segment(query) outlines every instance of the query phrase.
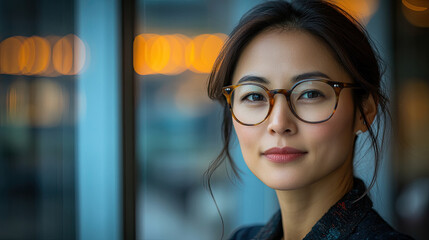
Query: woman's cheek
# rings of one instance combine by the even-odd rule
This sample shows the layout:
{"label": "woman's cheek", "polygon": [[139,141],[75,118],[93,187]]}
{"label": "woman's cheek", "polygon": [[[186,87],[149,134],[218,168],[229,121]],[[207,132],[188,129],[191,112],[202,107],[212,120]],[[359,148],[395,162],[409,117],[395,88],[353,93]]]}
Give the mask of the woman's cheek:
{"label": "woman's cheek", "polygon": [[247,164],[248,162],[249,164],[249,160],[258,155],[258,139],[262,139],[258,131],[258,127],[246,126],[242,125],[237,122],[233,119],[233,125],[238,138],[242,153],[243,157]]}
{"label": "woman's cheek", "polygon": [[338,161],[339,163],[346,159],[348,151],[352,151],[353,140],[352,125],[350,121],[327,121],[327,122],[305,128],[301,128],[302,132],[301,132],[310,151],[314,153],[317,161],[323,160],[324,161]]}

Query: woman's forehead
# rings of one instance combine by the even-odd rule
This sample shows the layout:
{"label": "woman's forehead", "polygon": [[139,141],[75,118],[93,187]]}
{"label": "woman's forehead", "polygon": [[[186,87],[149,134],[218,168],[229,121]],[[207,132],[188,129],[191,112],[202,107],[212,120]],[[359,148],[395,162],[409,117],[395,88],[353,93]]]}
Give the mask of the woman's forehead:
{"label": "woman's forehead", "polygon": [[337,81],[339,81],[348,76],[337,60],[331,49],[322,40],[307,32],[295,30],[272,30],[263,32],[250,41],[242,53],[238,61],[233,77],[233,84],[236,84],[243,76],[252,75],[263,77],[270,81],[287,80],[293,81],[295,75],[296,76],[311,72],[319,72],[332,77]]}

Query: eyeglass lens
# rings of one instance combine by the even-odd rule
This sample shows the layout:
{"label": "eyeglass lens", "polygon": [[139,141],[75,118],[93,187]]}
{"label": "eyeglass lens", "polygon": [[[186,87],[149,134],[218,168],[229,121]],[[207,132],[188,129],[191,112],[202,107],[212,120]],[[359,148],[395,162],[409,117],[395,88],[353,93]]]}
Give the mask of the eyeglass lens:
{"label": "eyeglass lens", "polygon": [[[290,97],[292,111],[301,119],[308,122],[318,122],[326,120],[331,116],[334,111],[336,103],[336,94],[333,88],[327,83],[320,81],[305,81],[295,86],[292,90]],[[269,95],[265,89],[257,85],[247,84],[235,88],[231,97],[231,104],[234,115],[239,121],[245,124],[257,124],[262,122],[268,116],[270,109],[270,99]]]}

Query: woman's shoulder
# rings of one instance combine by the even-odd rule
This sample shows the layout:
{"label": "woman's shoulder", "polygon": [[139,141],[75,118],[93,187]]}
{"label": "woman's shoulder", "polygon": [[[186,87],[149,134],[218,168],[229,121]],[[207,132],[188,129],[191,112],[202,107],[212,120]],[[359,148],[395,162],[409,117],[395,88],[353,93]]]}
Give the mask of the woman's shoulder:
{"label": "woman's shoulder", "polygon": [[254,225],[241,227],[233,233],[229,240],[240,240],[261,239],[280,239],[283,235],[283,231],[281,217],[281,211],[277,211],[265,225]]}
{"label": "woman's shoulder", "polygon": [[354,240],[362,239],[379,240],[388,240],[392,239],[397,240],[414,240],[409,236],[401,233],[397,231],[392,227],[373,209],[371,209],[362,220],[356,227],[352,233],[349,239]]}
{"label": "woman's shoulder", "polygon": [[251,226],[241,227],[234,232],[229,239],[230,240],[247,240],[252,238],[256,236],[263,226],[261,225],[253,225],[255,226]]}

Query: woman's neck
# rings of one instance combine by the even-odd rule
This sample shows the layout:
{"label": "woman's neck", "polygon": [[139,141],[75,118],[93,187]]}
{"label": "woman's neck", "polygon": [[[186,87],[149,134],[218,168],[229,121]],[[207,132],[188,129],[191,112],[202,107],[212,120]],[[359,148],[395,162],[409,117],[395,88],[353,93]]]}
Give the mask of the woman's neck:
{"label": "woman's neck", "polygon": [[277,195],[281,211],[284,236],[283,240],[299,240],[304,238],[309,233],[311,229],[322,216],[337,202],[348,192],[353,188],[353,169],[350,161],[350,164],[346,163],[336,171],[329,175],[302,189],[282,191],[284,190],[276,190]]}

